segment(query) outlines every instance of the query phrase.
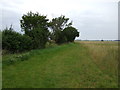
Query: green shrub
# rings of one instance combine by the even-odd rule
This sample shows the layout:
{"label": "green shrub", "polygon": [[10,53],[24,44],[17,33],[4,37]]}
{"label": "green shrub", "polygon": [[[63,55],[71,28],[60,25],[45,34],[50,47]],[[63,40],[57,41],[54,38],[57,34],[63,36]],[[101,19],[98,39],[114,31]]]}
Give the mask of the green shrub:
{"label": "green shrub", "polygon": [[23,54],[18,54],[20,55],[16,54],[12,54],[9,58],[5,59],[2,61],[4,67],[5,64],[6,65],[10,65],[15,63],[19,61],[24,61],[29,59],[29,58],[33,55],[29,53],[25,53]]}
{"label": "green shrub", "polygon": [[45,47],[47,48],[57,46],[57,45],[53,40],[49,40],[46,44]]}
{"label": "green shrub", "polygon": [[68,27],[63,30],[63,34],[65,35],[67,42],[73,42],[75,39],[75,37],[79,37],[79,33],[76,28],[75,28],[71,26],[69,27]]}
{"label": "green shrub", "polygon": [[14,31],[9,29],[6,29],[2,31],[2,48],[3,50],[7,50],[11,52],[11,53],[22,52],[27,50],[31,50],[32,48],[32,41],[30,37],[23,35]]}
{"label": "green shrub", "polygon": [[48,32],[50,32],[46,29],[40,28],[36,28],[31,31],[32,36],[31,37],[33,41],[33,47],[34,49],[38,49],[45,48],[45,46],[48,40]]}
{"label": "green shrub", "polygon": [[63,31],[59,31],[61,30],[55,32],[55,41],[57,44],[61,44],[67,42],[66,36],[64,35]]}

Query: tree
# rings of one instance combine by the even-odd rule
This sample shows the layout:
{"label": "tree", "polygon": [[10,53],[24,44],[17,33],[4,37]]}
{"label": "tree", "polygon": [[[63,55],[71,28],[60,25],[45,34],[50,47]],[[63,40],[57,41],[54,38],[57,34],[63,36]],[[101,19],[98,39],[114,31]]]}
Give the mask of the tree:
{"label": "tree", "polygon": [[64,31],[59,31],[61,30],[57,31],[56,31],[55,35],[56,33],[55,41],[57,44],[61,44],[67,42],[67,39],[63,32]]}
{"label": "tree", "polygon": [[45,48],[45,45],[48,40],[49,32],[47,29],[41,28],[36,28],[31,31],[33,42],[34,40],[33,45],[34,50],[35,49],[40,48],[38,49],[42,48]]}
{"label": "tree", "polygon": [[65,16],[61,15],[61,16],[57,18],[53,18],[51,22],[50,23],[50,28],[52,29],[53,33],[59,30],[63,30],[66,26],[71,26],[72,24],[72,22],[68,23],[69,18],[65,18]]}
{"label": "tree", "polygon": [[[65,18],[65,16],[61,15],[61,16],[57,18],[53,18],[51,22],[49,23],[49,27],[50,27],[52,31],[51,35],[51,39],[54,40],[55,40],[56,43],[61,43],[65,41],[65,38],[62,33],[63,29],[67,27],[72,25],[72,22],[68,23],[69,18]],[[64,40],[63,41],[63,39],[64,39]]]}
{"label": "tree", "polygon": [[2,31],[0,29],[0,52],[2,49]]}
{"label": "tree", "polygon": [[67,40],[67,42],[73,42],[75,38],[75,37],[79,37],[79,33],[76,28],[75,28],[71,26],[66,28],[63,30],[63,33]]}
{"label": "tree", "polygon": [[31,37],[34,42],[33,41],[34,48],[44,48],[46,43],[48,39],[48,32],[49,34],[48,27],[48,19],[45,18],[47,17],[43,15],[39,15],[39,13],[35,13],[29,12],[27,14],[22,16],[22,20],[20,20],[22,31],[25,31],[25,35],[27,35]]}

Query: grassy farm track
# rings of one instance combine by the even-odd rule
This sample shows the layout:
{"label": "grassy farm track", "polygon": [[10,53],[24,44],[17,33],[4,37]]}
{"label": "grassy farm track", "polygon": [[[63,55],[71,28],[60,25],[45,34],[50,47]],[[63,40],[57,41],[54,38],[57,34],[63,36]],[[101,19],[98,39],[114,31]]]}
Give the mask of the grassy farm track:
{"label": "grassy farm track", "polygon": [[71,44],[60,45],[62,46],[57,46],[52,48],[48,48],[43,50],[39,50],[38,53],[27,60],[25,61],[21,61],[20,63],[12,64],[14,65],[9,65],[3,68],[2,77],[3,83],[2,81],[3,88],[98,88],[100,87],[105,88],[109,87],[112,88],[117,87],[117,76],[111,76],[103,71],[94,61],[92,57],[88,51],[89,51],[87,47],[84,46],[84,44],[78,43],[69,43]]}

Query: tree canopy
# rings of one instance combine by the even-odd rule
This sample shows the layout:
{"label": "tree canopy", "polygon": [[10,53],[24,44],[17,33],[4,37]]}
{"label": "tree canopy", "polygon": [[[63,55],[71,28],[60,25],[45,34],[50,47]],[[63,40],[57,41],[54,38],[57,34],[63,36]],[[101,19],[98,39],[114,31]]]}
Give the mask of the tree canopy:
{"label": "tree canopy", "polygon": [[65,18],[65,16],[61,15],[60,17],[54,18],[53,18],[51,22],[50,20],[50,28],[51,28],[53,32],[55,32],[59,30],[62,30],[66,27],[72,25],[72,22],[68,23],[69,18]]}
{"label": "tree canopy", "polygon": [[73,42],[75,38],[75,37],[79,37],[79,33],[76,28],[75,28],[71,26],[66,28],[63,30],[63,32],[67,39],[67,42]]}
{"label": "tree canopy", "polygon": [[55,40],[55,42],[59,44],[67,42],[71,42],[74,41],[75,37],[78,36],[79,36],[79,32],[77,32],[77,29],[73,27],[72,26],[72,22],[69,22],[68,24],[69,18],[65,18],[65,16],[61,15],[61,16],[57,18],[53,18],[51,22],[48,24],[51,26],[49,26],[52,30],[51,35],[51,39],[54,40]]}
{"label": "tree canopy", "polygon": [[21,20],[20,20],[22,31],[25,31],[25,34],[30,35],[30,31],[31,31],[36,28],[42,28],[47,29],[48,27],[48,19],[45,17],[47,16],[41,15],[37,12],[38,13],[32,13],[31,11],[29,12],[25,15],[26,14],[23,15]]}
{"label": "tree canopy", "polygon": [[[79,36],[79,34],[78,30],[74,27],[72,25],[72,20],[70,23],[69,18],[67,18],[63,15],[62,15],[59,17],[53,18],[50,22],[47,18],[47,16],[41,15],[37,12],[36,13],[28,12],[28,13],[23,15],[21,20],[20,21],[21,28],[24,33],[23,35],[13,30],[12,25],[11,26],[9,29],[7,27],[6,29],[2,31],[2,43],[3,49],[6,49],[12,52],[20,52],[33,49],[38,49],[45,48],[47,42],[53,40],[56,44],[60,44],[69,42],[73,42],[75,39],[75,38]],[[50,31],[48,30],[51,29]]]}
{"label": "tree canopy", "polygon": [[27,14],[22,16],[22,20],[20,20],[21,24],[21,27],[24,32],[25,30],[25,34],[31,37],[34,43],[33,44],[34,48],[44,48],[46,43],[48,40],[48,36],[49,32],[48,27],[48,19],[45,17],[47,16],[41,15],[37,12],[37,13],[28,12]]}

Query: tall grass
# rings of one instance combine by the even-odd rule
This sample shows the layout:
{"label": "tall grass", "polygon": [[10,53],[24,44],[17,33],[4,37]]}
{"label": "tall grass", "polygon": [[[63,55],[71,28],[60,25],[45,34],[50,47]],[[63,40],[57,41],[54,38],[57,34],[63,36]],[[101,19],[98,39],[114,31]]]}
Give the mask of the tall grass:
{"label": "tall grass", "polygon": [[[84,46],[88,48],[89,52],[88,52],[91,56],[91,57],[96,65],[105,73],[109,74],[109,76],[114,77],[116,77],[118,74],[118,42],[107,41],[103,42],[99,41],[83,41],[80,43],[84,44]],[[117,78],[116,79],[117,81]]]}

